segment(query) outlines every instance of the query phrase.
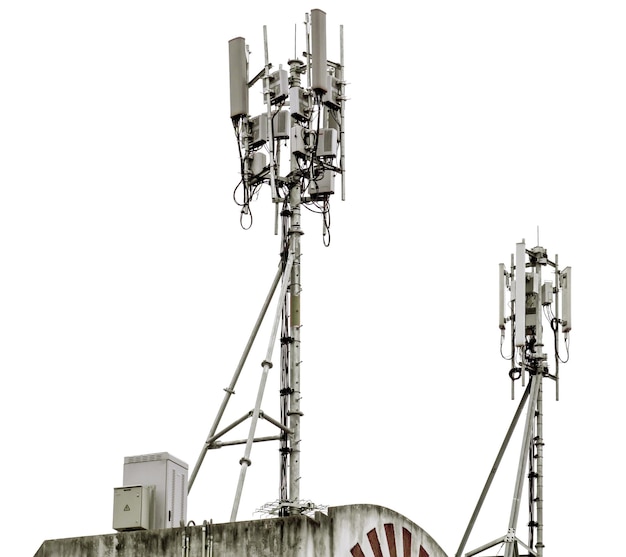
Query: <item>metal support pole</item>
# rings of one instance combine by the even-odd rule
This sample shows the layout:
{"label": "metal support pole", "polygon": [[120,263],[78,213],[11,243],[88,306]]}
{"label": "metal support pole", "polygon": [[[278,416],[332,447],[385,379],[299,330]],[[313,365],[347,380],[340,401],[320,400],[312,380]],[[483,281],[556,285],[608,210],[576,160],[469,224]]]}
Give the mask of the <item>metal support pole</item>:
{"label": "metal support pole", "polygon": [[203,461],[209,448],[210,442],[218,428],[226,407],[230,398],[234,393],[234,389],[247,358],[274,294],[283,272],[281,262],[254,326],[235,371],[229,387],[225,389],[225,395],[204,445],[194,468],[188,482],[188,493],[190,492]]}
{"label": "metal support pole", "polygon": [[[558,320],[560,316],[560,298],[559,293],[561,289],[560,284],[560,274],[558,264],[558,254],[555,255],[554,276],[555,307],[555,318]],[[559,337],[557,332],[555,332],[555,384],[555,393],[556,401],[559,401],[560,392],[559,391],[559,366],[560,360],[558,356],[559,354]]]}
{"label": "metal support pole", "polygon": [[536,496],[537,526],[537,539],[536,543],[537,557],[542,557],[544,545],[543,540],[543,444],[543,412],[542,389],[542,385],[540,385],[538,395],[536,417],[536,421],[537,435],[535,440],[536,452],[537,491]]}
{"label": "metal support pole", "polygon": [[541,379],[538,386],[534,420],[536,425],[536,437],[533,441],[536,446],[536,500],[529,503],[535,506],[537,523],[536,528],[536,543],[537,557],[543,557],[543,430],[542,407],[542,380],[544,372],[544,365],[545,359],[543,339],[542,313],[543,309],[542,267],[547,260],[547,253],[538,246],[534,252],[536,258],[535,263],[535,270],[538,277],[536,311],[537,318],[536,327],[536,349],[539,360],[537,374]]}
{"label": "metal support pole", "polygon": [[[282,312],[286,291],[289,281],[283,280],[279,301],[265,359],[262,364],[263,368],[261,379],[258,390],[255,406],[251,420],[250,429],[244,455],[240,461],[241,467],[239,480],[231,514],[231,522],[235,522],[239,506],[247,469],[251,464],[250,457],[252,446],[259,417],[262,400],[269,370],[272,366],[271,360]],[[284,278],[290,275],[293,264],[293,258],[290,253],[284,271]]]}
{"label": "metal support pole", "polygon": [[[280,419],[281,423],[279,467],[279,492],[278,496],[279,506],[278,512],[280,516],[288,516],[289,508],[286,504],[289,498],[288,478],[289,460],[289,410],[291,342],[289,328],[289,305],[285,299],[281,327],[280,395]],[[285,210],[281,213],[282,217],[281,238],[283,254],[287,253],[289,249],[290,212],[288,208],[288,197],[283,206]]]}
{"label": "metal support pole", "polygon": [[344,51],[343,28],[343,24],[340,27],[340,64],[341,68],[340,83],[341,98],[340,103],[341,116],[340,121],[340,134],[341,156],[340,160],[341,176],[341,198],[344,202],[346,198],[345,173],[345,102],[345,98]]}
{"label": "metal support pole", "polygon": [[269,145],[269,152],[270,162],[269,166],[270,174],[270,184],[272,199],[278,200],[278,192],[275,178],[276,168],[274,150],[275,150],[273,130],[273,125],[270,86],[270,67],[267,36],[267,26],[263,26],[265,66],[263,80],[263,93],[266,106],[266,112],[268,125]]}
{"label": "metal support pole", "polygon": [[527,451],[530,443],[530,439],[539,389],[542,377],[541,373],[537,373],[530,378],[529,384],[531,391],[528,405],[528,409],[518,467],[518,472],[513,497],[506,541],[506,546],[505,557],[514,557],[514,550],[516,546],[515,532],[518,520],[524,479],[526,468]]}
{"label": "metal support pole", "polygon": [[[289,422],[289,433],[286,440],[286,446],[281,446],[282,454],[280,485],[279,514],[283,516],[290,515],[299,498],[300,462],[300,418],[302,414],[300,408],[301,393],[300,388],[300,297],[301,291],[300,268],[301,260],[300,237],[303,233],[301,229],[302,173],[297,156],[291,153],[291,172],[288,205],[289,226],[286,232],[289,238],[289,256],[294,260],[290,275],[289,294],[288,337],[287,343],[288,357],[286,363],[285,378],[286,384],[281,386],[282,391],[288,396],[287,409],[284,419]],[[301,86],[301,76],[305,70],[302,63],[296,59],[289,61],[290,71],[290,89],[299,90]],[[307,46],[309,39],[309,31],[307,27]]]}
{"label": "metal support pole", "polygon": [[455,556],[460,557],[464,549],[483,504],[505,452],[509,442],[516,427],[524,407],[529,395],[530,385],[528,385],[525,390],[516,412],[510,425],[499,451],[478,501]]}
{"label": "metal support pole", "polygon": [[300,340],[301,318],[300,310],[301,296],[300,263],[301,254],[300,245],[300,237],[302,233],[300,222],[301,212],[301,185],[299,183],[292,188],[290,193],[292,214],[290,231],[291,237],[291,256],[294,262],[291,273],[290,298],[290,335],[291,339],[290,376],[291,380],[290,391],[289,417],[291,433],[289,437],[290,442],[289,461],[289,501],[296,504],[299,500],[300,464],[300,419],[302,415],[300,407],[301,394],[300,379]]}

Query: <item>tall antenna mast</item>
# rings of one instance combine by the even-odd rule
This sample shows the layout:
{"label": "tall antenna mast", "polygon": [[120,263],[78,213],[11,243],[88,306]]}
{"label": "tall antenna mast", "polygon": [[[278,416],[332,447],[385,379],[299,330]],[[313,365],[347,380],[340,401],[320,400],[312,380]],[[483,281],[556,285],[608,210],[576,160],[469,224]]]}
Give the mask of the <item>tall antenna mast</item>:
{"label": "tall antenna mast", "polygon": [[[508,272],[502,263],[499,267],[500,290],[499,297],[499,327],[501,331],[501,353],[505,344],[507,325],[510,332],[510,355],[504,357],[512,362],[509,374],[511,385],[511,398],[515,397],[515,382],[520,381],[525,388],[520,402],[455,556],[461,557],[468,539],[514,430],[525,407],[527,411],[508,525],[506,534],[464,555],[470,557],[483,553],[497,546],[504,547],[504,557],[534,556],[544,557],[544,527],[543,504],[544,499],[543,452],[544,443],[543,428],[543,380],[548,379],[555,381],[557,401],[559,397],[559,364],[567,362],[569,355],[569,333],[571,329],[571,267],[559,271],[557,255],[551,262],[545,248],[538,246],[527,251],[524,239],[517,246]],[[528,478],[528,542],[522,542],[517,534],[517,528],[525,476]],[[554,361],[554,372],[549,372],[548,355],[544,341],[544,319],[548,322],[547,330],[553,333]],[[543,270],[549,267],[553,272],[555,281],[543,280]],[[558,344],[561,335],[565,342],[565,360]],[[506,299],[507,291],[509,295],[508,313]]]}
{"label": "tall antenna mast", "polygon": [[[248,48],[243,37],[233,38],[229,43],[231,117],[239,149],[241,177],[234,196],[239,206],[242,227],[249,228],[252,224],[251,204],[264,185],[269,186],[272,202],[275,206],[275,234],[280,227],[280,256],[278,270],[219,410],[190,477],[188,487],[190,492],[207,451],[228,445],[245,444],[244,454],[240,461],[240,473],[230,520],[236,520],[247,470],[251,463],[252,446],[255,442],[276,440],[279,444],[280,464],[278,500],[266,506],[265,511],[282,516],[302,513],[312,509],[313,505],[300,499],[301,423],[300,353],[301,305],[301,266],[302,206],[322,216],[324,245],[330,244],[330,201],[335,189],[335,177],[340,174],[342,181],[342,200],[345,196],[344,179],[345,171],[344,142],[345,86],[343,60],[343,29],[340,35],[340,63],[328,61],[326,50],[326,13],[315,8],[305,16],[306,49],[301,60],[296,56],[288,60],[289,72],[281,67],[276,71],[270,62],[266,27],[264,27],[264,68],[249,80]],[[254,408],[246,415],[219,431],[219,425],[278,284],[281,284],[273,325]],[[272,366],[273,348],[280,339],[280,365],[279,420],[271,418],[261,408],[268,375]],[[265,111],[252,118],[249,113],[249,92],[258,82],[262,82],[262,92]],[[222,442],[221,438],[249,418],[249,434],[245,440]],[[265,419],[277,428],[277,436],[256,437],[256,429],[259,419]],[[289,165],[283,164],[281,154],[288,156]],[[306,73],[306,86],[301,80]]]}

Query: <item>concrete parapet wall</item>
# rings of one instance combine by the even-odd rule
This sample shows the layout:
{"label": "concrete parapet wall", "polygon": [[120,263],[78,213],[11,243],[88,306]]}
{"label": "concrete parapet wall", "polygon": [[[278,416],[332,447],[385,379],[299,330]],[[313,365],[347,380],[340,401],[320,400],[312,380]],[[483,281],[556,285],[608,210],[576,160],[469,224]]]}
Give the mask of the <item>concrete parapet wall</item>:
{"label": "concrete parapet wall", "polygon": [[379,555],[386,557],[447,557],[442,549],[425,531],[405,517],[389,509],[372,505],[349,505],[329,509],[328,515],[317,512],[315,518],[300,515],[287,517],[219,524],[192,525],[184,528],[116,533],[93,536],[45,541],[34,557],[368,557]]}

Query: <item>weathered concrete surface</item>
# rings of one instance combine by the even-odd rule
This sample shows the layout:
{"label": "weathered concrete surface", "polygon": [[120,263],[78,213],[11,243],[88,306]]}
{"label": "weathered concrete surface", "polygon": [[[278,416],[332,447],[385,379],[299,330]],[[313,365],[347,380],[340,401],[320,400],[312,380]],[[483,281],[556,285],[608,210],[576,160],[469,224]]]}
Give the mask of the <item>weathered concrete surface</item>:
{"label": "weathered concrete surface", "polygon": [[315,517],[298,516],[209,525],[194,525],[183,528],[117,533],[94,536],[45,541],[34,557],[254,557],[368,557],[381,554],[386,557],[447,557],[442,549],[425,531],[405,517],[389,509],[372,505],[349,505],[328,509],[328,515],[318,512]]}

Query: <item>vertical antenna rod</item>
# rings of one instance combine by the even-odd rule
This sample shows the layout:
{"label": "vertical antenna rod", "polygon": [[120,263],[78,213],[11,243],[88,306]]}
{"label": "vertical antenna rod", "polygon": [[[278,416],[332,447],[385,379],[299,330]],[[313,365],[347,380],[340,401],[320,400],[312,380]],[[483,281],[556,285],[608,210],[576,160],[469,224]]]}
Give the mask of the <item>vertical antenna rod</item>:
{"label": "vertical antenna rod", "polygon": [[340,89],[340,106],[341,110],[340,125],[340,138],[339,142],[341,146],[341,156],[340,160],[341,176],[341,197],[344,202],[346,198],[345,173],[345,104],[346,100],[345,93],[345,84],[346,86],[344,71],[344,47],[343,24],[340,27],[340,69],[337,75]]}

